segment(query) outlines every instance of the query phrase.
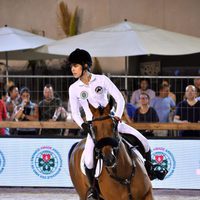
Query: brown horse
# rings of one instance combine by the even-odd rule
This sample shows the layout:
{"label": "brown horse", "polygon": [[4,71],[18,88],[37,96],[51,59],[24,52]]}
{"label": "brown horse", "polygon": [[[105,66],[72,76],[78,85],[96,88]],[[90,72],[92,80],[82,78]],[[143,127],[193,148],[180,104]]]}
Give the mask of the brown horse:
{"label": "brown horse", "polygon": [[[110,105],[108,104],[105,108],[101,109],[96,109],[90,105],[90,108],[93,114],[94,118],[91,123],[93,136],[94,137],[96,157],[101,157],[103,161],[103,166],[102,171],[98,179],[100,194],[101,199],[108,200],[153,200],[152,187],[151,182],[148,176],[143,163],[137,154],[132,151],[123,141],[122,137],[118,133],[115,128],[114,120],[110,114]],[[82,153],[84,149],[85,139],[83,139],[76,145],[71,149],[71,153],[69,156],[69,168],[71,179],[78,194],[81,200],[85,200],[89,187],[89,183],[86,176],[81,172],[80,165],[80,161]]]}

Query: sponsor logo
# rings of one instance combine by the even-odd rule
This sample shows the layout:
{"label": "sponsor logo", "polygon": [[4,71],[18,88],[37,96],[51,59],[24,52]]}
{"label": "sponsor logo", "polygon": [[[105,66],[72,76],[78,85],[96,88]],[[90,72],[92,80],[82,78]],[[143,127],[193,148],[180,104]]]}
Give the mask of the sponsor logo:
{"label": "sponsor logo", "polygon": [[102,94],[103,92],[103,88],[101,86],[97,86],[95,89],[95,92],[99,94]]}
{"label": "sponsor logo", "polygon": [[86,91],[82,91],[80,95],[80,98],[84,100],[88,98],[88,93]]}
{"label": "sponsor logo", "polygon": [[151,154],[152,156],[152,162],[154,165],[158,164],[157,169],[160,170],[162,169],[162,167],[168,170],[168,174],[166,175],[165,179],[170,177],[174,173],[176,166],[176,162],[173,155],[168,149],[161,147],[158,147],[154,148]]}
{"label": "sponsor logo", "polygon": [[2,173],[5,167],[5,158],[1,150],[0,153],[0,175]]}
{"label": "sponsor logo", "polygon": [[62,166],[62,161],[60,153],[55,149],[52,147],[48,146],[44,146],[42,147],[37,149],[33,154],[31,160],[31,166],[34,173],[41,178],[45,179],[49,179],[53,178],[58,175],[61,170]]}

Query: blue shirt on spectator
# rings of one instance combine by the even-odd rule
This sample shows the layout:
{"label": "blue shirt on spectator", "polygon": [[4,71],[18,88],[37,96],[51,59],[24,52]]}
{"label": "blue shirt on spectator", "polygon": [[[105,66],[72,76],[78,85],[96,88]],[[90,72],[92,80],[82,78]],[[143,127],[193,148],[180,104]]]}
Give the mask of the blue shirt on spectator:
{"label": "blue shirt on spectator", "polygon": [[172,107],[175,107],[175,103],[172,98],[168,96],[168,97],[163,98],[159,97],[156,97],[151,100],[150,105],[152,107],[156,110],[157,113],[159,118],[159,122],[169,122],[169,117],[170,111]]}
{"label": "blue shirt on spectator", "polygon": [[127,113],[130,119],[133,119],[136,109],[136,105],[135,107],[134,105],[130,103],[126,103],[126,107]]}

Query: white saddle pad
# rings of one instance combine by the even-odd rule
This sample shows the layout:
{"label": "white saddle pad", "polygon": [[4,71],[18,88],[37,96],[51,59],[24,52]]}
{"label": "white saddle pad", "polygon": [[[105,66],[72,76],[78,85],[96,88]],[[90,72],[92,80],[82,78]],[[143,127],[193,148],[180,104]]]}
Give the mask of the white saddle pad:
{"label": "white saddle pad", "polygon": [[143,163],[144,165],[145,160],[139,151],[135,148],[131,150],[139,157],[139,158]]}
{"label": "white saddle pad", "polygon": [[[101,159],[99,159],[97,163],[96,169],[95,172],[95,176],[96,178],[99,177],[102,171],[103,165],[103,160]],[[80,167],[83,174],[86,175],[85,171],[84,162],[84,154],[82,153],[80,164]]]}

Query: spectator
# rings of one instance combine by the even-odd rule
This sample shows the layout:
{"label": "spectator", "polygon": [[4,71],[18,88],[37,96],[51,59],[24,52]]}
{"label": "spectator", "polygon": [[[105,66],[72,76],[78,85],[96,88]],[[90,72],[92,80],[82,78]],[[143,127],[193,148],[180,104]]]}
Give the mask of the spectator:
{"label": "spectator", "polygon": [[[38,105],[34,103],[30,100],[30,91],[27,87],[23,87],[20,91],[20,97],[22,101],[19,105],[15,107],[13,117],[15,121],[38,121],[39,118]],[[37,135],[37,133],[38,133],[36,128],[17,128],[17,134],[20,135]]]}
{"label": "spectator", "polygon": [[[21,100],[19,95],[19,91],[17,86],[13,85],[11,85],[8,89],[8,97],[6,101],[7,117],[7,119],[11,121],[13,120],[13,116],[14,108],[20,104]],[[15,128],[11,128],[10,130],[9,128],[10,135],[12,135],[16,134],[16,130]]]}
{"label": "spectator", "polygon": [[200,78],[195,78],[194,81],[194,85],[196,89],[197,93],[197,99],[200,100]]}
{"label": "spectator", "polygon": [[[156,110],[157,113],[159,118],[159,122],[165,123],[163,122],[169,122],[170,113],[173,108],[174,110],[175,104],[174,100],[170,97],[169,96],[169,86],[165,85],[161,85],[159,89],[159,96],[157,96],[151,100],[150,105],[152,107]],[[157,133],[157,136],[166,136],[168,135],[168,131],[156,131],[153,133]]]}
{"label": "spectator", "polygon": [[[186,99],[182,101],[177,105],[176,109],[176,113],[174,118],[174,122],[184,123],[188,123],[192,122],[195,123],[200,122],[200,100],[199,102],[196,98],[197,93],[196,89],[194,85],[189,85],[186,87],[185,94]],[[187,137],[195,137],[200,136],[200,131],[189,130],[185,130],[183,131],[179,131],[180,136]]]}
{"label": "spectator", "polygon": [[[3,96],[7,93],[3,91],[1,92],[0,107],[0,121],[6,120],[7,118],[7,112],[5,103],[3,97]],[[6,128],[0,128],[0,135],[2,136],[9,135],[9,133]]]}
{"label": "spectator", "polygon": [[3,89],[1,93],[1,98],[5,104],[6,107],[7,98],[8,100],[8,95],[5,89]]}
{"label": "spectator", "polygon": [[[155,122],[159,122],[159,119],[157,114],[154,108],[150,107],[150,99],[149,95],[145,93],[141,93],[140,96],[140,105],[135,112],[134,118],[134,122],[148,122],[146,123]],[[150,136],[154,136],[153,130],[141,130],[140,132],[146,137]]]}
{"label": "spectator", "polygon": [[8,88],[8,95],[9,97],[7,98],[6,105],[8,117],[11,121],[13,119],[11,118],[15,107],[15,106],[19,105],[21,101],[20,99],[18,87],[14,85],[12,85],[12,86]]}
{"label": "spectator", "polygon": [[135,111],[136,111],[136,106],[135,106],[132,104],[128,102],[128,98],[127,91],[125,90],[121,90],[121,93],[124,98],[125,102],[125,108],[122,118],[123,120],[129,123],[132,123]]}
{"label": "spectator", "polygon": [[[176,95],[172,92],[169,90],[169,95],[168,96],[172,98],[176,104]],[[170,90],[171,85],[170,85],[168,80],[164,79],[162,82],[162,85],[170,86],[169,87]]]}
{"label": "spectator", "polygon": [[[44,99],[43,100],[39,102],[39,120],[42,121],[59,121],[66,120],[67,116],[67,112],[66,111],[62,105],[61,99],[54,96],[54,91],[52,85],[48,84],[44,87],[43,93],[44,97]],[[61,130],[63,129],[42,129],[40,132],[41,135],[61,135],[63,131]]]}
{"label": "spectator", "polygon": [[140,89],[134,91],[132,94],[130,102],[134,105],[137,105],[135,106],[139,107],[139,98],[141,93],[147,93],[149,95],[150,99],[150,100],[155,97],[155,92],[153,90],[149,89],[149,83],[147,79],[141,79],[140,84]]}

